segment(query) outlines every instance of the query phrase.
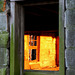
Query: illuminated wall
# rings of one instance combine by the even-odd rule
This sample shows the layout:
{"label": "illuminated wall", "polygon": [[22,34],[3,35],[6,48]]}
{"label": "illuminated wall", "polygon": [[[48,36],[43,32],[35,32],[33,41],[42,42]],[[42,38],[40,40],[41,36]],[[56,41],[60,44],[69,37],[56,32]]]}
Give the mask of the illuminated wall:
{"label": "illuminated wall", "polygon": [[56,38],[54,38],[50,36],[40,36],[40,66],[43,67],[48,67],[46,66],[51,67],[55,67],[56,65],[56,60],[55,62],[56,56]]}
{"label": "illuminated wall", "polygon": [[[39,53],[38,58],[39,56],[39,61],[34,61],[36,60],[30,61],[29,60],[29,35],[24,35],[24,69],[27,70],[31,69],[34,70],[59,70],[59,67],[57,67],[56,62],[56,37],[48,36],[40,36],[40,40],[39,45],[40,43]],[[36,54],[37,54],[37,53],[36,52]]]}

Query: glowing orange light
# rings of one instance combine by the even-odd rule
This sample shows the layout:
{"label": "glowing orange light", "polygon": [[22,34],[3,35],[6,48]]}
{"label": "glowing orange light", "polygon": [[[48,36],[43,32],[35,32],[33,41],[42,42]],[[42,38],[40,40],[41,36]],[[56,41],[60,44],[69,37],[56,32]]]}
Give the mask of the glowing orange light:
{"label": "glowing orange light", "polygon": [[[25,70],[29,70],[32,69],[32,70],[50,70],[51,71],[52,70],[52,71],[56,71],[59,70],[59,66],[57,67],[57,64],[56,64],[56,38],[51,36],[40,36],[40,41],[39,41],[39,44],[40,46],[39,46],[40,48],[39,48],[39,54],[37,53],[37,50],[38,48],[36,49],[36,54],[38,54],[39,60],[38,61],[37,60],[32,60],[31,62],[29,57],[29,54],[30,52],[29,52],[29,35],[24,35],[24,68]],[[37,59],[37,56],[36,56],[36,59]],[[37,45],[36,47],[38,47]],[[37,44],[38,45],[38,44]],[[32,55],[32,54],[31,54]]]}

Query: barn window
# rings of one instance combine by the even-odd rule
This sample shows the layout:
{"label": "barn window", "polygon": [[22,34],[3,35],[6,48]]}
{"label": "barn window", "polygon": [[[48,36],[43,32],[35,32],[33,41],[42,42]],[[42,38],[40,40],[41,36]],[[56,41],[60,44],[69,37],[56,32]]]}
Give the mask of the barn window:
{"label": "barn window", "polygon": [[24,70],[42,70],[57,71],[59,70],[59,35],[58,30],[59,32],[58,27],[59,29],[58,22],[58,4],[52,4],[54,5],[48,4],[44,5],[39,5],[25,6],[25,27],[24,42]]}
{"label": "barn window", "polygon": [[[13,2],[13,0],[11,2],[11,23],[10,21],[11,27],[10,25],[11,31],[10,30],[11,36],[11,40],[10,44],[11,42],[10,51],[10,75],[14,74],[18,74],[18,75],[24,72],[23,71],[23,70],[27,70],[29,71],[25,71],[24,73],[30,75],[30,70],[34,70],[36,69],[26,68],[25,67],[25,66],[29,67],[29,63],[33,62],[37,58],[36,56],[38,56],[38,60],[34,62],[39,62],[40,60],[39,61],[40,55],[39,56],[40,52],[40,46],[41,48],[40,43],[41,45],[40,40],[41,42],[40,37],[42,36],[42,37],[46,37],[46,36],[49,37],[49,35],[45,35],[44,36],[45,32],[43,32],[43,35],[41,34],[35,33],[35,34],[32,32],[38,31],[40,33],[40,31],[44,31],[48,32],[49,30],[51,34],[52,33],[56,31],[56,29],[58,34],[59,32],[59,35],[56,35],[55,38],[56,42],[56,66],[57,66],[61,68],[60,69],[58,72],[58,75],[60,71],[60,74],[64,75],[65,73],[64,69],[65,71],[64,57],[65,59],[64,54],[64,23],[63,21],[64,17],[62,17],[64,14],[64,0],[60,0],[57,2],[54,1],[53,3],[51,2],[46,4],[43,2],[42,4],[42,2],[38,4],[36,1],[36,3],[31,2],[25,3],[27,2]],[[36,52],[37,54],[36,49],[31,49],[32,51],[33,52],[29,53],[29,49],[27,48],[28,52],[28,54],[34,54],[32,55],[31,55],[31,59],[30,59],[30,55],[26,56],[29,58],[28,61],[28,63],[26,63],[25,55],[24,53],[24,60],[23,57],[23,49],[25,54],[26,53],[25,49],[26,47],[25,41],[27,43],[31,42],[28,40],[29,41],[25,40],[28,39],[24,37],[32,35],[39,36],[39,40],[38,43],[39,45],[36,44],[36,46],[39,46],[37,50],[38,50],[38,55],[36,54]],[[49,70],[49,74],[53,74],[56,75],[57,72],[54,70],[55,68],[52,71],[54,72],[50,72]],[[59,42],[56,41],[59,41],[59,36],[60,38],[60,47],[58,46]],[[57,51],[58,48],[60,50],[60,54],[59,51]],[[34,73],[36,74],[36,73],[40,74],[41,73],[39,72]],[[27,33],[24,34],[24,32],[26,32],[27,30]],[[51,36],[53,40],[54,37]],[[24,43],[24,48],[23,45],[23,41]],[[44,70],[43,72],[41,72],[43,75]],[[29,45],[27,45],[27,47],[29,47]],[[59,62],[57,65],[58,60],[59,61]],[[45,39],[44,43],[46,41]],[[46,49],[48,47],[47,45]],[[59,57],[59,59],[57,59],[58,57]],[[47,74],[46,71],[45,74]],[[59,20],[58,18],[59,15]],[[41,70],[43,69],[38,69]],[[34,74],[33,71],[32,73]],[[29,32],[30,30],[30,34]],[[23,40],[24,38],[24,42]],[[59,54],[60,56],[58,56]],[[60,66],[59,65],[60,62],[60,65]],[[24,69],[23,67],[24,65]],[[59,60],[60,59],[60,61]]]}

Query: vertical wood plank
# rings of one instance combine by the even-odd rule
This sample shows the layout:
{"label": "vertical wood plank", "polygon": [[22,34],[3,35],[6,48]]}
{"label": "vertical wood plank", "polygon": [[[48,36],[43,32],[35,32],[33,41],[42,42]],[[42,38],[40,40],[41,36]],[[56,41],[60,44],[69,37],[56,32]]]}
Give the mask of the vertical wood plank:
{"label": "vertical wood plank", "polygon": [[11,34],[10,39],[10,75],[14,75],[14,51],[15,53],[14,49],[15,45],[14,39],[15,40],[14,36],[15,38],[14,33],[14,29],[15,21],[14,23],[15,15],[15,2],[11,2],[10,4],[11,8],[10,12],[11,11],[10,24],[10,36]]}
{"label": "vertical wood plank", "polygon": [[20,64],[20,75],[23,75],[24,71],[24,23],[25,25],[24,21],[25,17],[24,19],[25,13],[24,12],[24,8],[25,7],[21,6],[21,49],[20,50],[21,52],[20,61],[21,59]]}
{"label": "vertical wood plank", "polygon": [[10,5],[11,3],[11,11],[10,24],[10,35],[11,33],[10,39],[11,43],[10,41],[10,75],[23,75],[24,65],[23,66],[24,61],[23,63],[24,59],[24,53],[23,55],[24,51],[23,53],[24,47],[24,16],[23,7],[19,4],[15,2],[11,2]]}
{"label": "vertical wood plank", "polygon": [[59,0],[59,64],[60,68],[59,73],[60,71],[59,75],[65,75],[65,55],[64,42],[64,0]]}

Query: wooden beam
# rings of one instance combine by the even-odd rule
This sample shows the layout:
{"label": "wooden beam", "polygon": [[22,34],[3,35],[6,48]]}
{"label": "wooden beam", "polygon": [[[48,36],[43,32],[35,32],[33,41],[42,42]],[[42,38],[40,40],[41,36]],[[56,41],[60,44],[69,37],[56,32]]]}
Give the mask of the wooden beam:
{"label": "wooden beam", "polygon": [[10,9],[11,14],[10,21],[10,75],[23,75],[23,71],[24,69],[23,66],[24,68],[23,62],[24,64],[24,53],[23,55],[24,51],[23,53],[24,47],[24,10],[22,6],[15,2],[12,2],[10,3],[11,7],[11,11]]}
{"label": "wooden beam", "polygon": [[22,5],[25,6],[30,6],[41,5],[52,4],[58,4],[60,2],[56,1],[57,2],[51,1],[43,1],[45,2],[41,2],[31,3],[26,3]]}
{"label": "wooden beam", "polygon": [[64,0],[59,0],[59,67],[60,67],[59,71],[59,75],[65,75],[65,46],[64,43],[65,45],[64,39],[65,41],[64,36]]}

